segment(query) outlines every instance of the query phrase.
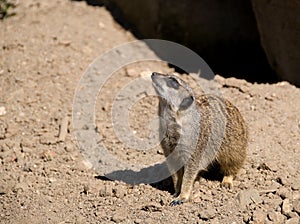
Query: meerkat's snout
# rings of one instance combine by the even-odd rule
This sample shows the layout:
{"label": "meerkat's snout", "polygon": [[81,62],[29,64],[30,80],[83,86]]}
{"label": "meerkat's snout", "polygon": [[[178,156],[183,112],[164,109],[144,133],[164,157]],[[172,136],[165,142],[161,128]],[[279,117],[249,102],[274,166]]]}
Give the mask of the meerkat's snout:
{"label": "meerkat's snout", "polygon": [[154,88],[158,94],[158,95],[162,96],[162,92],[164,91],[163,85],[164,87],[164,80],[163,80],[165,76],[164,75],[159,73],[153,72],[151,76],[152,82],[152,84]]}
{"label": "meerkat's snout", "polygon": [[186,110],[193,104],[194,100],[194,95],[192,91],[189,87],[184,81],[177,77],[173,75],[164,75],[159,73],[153,72],[151,77],[153,86],[156,92],[160,98],[164,99],[166,103],[174,109],[174,111],[184,111]]}
{"label": "meerkat's snout", "polygon": [[155,72],[153,72],[151,76],[152,80],[155,76],[160,75],[162,74]]}

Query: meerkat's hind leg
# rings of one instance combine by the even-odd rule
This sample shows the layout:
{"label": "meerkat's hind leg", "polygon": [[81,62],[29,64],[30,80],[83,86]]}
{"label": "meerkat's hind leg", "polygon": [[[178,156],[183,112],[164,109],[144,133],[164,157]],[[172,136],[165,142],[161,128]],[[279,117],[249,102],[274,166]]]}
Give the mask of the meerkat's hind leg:
{"label": "meerkat's hind leg", "polygon": [[222,182],[221,181],[221,186],[224,187],[231,189],[233,186],[233,177],[234,179],[233,175],[226,175],[228,176],[224,176]]}

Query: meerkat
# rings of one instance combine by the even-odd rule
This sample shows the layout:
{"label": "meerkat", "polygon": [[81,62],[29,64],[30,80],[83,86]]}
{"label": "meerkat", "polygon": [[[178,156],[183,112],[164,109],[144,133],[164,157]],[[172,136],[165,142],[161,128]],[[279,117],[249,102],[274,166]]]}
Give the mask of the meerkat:
{"label": "meerkat", "polygon": [[216,162],[223,176],[221,185],[230,188],[233,186],[233,179],[245,161],[248,138],[248,133],[246,124],[239,110],[231,103],[227,100],[215,95],[205,94],[196,97],[193,91],[185,81],[173,75],[165,75],[153,72],[151,76],[153,86],[159,98],[159,107],[158,112],[160,119],[160,132],[161,144],[169,170],[172,175],[176,198],[169,204],[172,206],[181,204],[189,200],[194,182],[201,171],[205,171]]}

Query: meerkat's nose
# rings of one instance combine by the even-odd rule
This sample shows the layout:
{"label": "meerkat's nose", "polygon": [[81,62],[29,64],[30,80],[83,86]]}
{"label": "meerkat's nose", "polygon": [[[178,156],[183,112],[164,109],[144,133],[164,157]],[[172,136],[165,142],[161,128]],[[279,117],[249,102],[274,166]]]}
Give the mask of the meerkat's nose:
{"label": "meerkat's nose", "polygon": [[159,75],[155,72],[153,72],[151,76],[151,78],[153,78],[157,75]]}

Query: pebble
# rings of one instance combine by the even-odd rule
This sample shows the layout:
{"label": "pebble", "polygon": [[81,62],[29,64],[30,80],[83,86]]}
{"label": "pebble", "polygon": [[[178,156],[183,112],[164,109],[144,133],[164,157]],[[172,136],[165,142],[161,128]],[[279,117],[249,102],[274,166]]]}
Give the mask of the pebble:
{"label": "pebble", "polygon": [[0,109],[0,116],[2,116],[6,114],[7,112],[6,113],[6,108],[3,106],[1,106]]}
{"label": "pebble", "polygon": [[296,217],[289,219],[284,223],[287,224],[299,224],[300,222],[300,218],[299,217]]}
{"label": "pebble", "polygon": [[158,203],[154,203],[153,201],[153,203],[146,205],[141,208],[141,210],[151,212],[161,212],[162,210],[162,208],[160,204]]}
{"label": "pebble", "polygon": [[249,223],[251,219],[252,216],[248,215],[250,214],[244,214],[243,219],[244,223]]}
{"label": "pebble", "polygon": [[10,185],[12,184],[6,183],[1,183],[0,186],[0,195],[2,195],[6,194],[10,192],[13,186]]}
{"label": "pebble", "polygon": [[298,199],[294,201],[293,204],[293,210],[298,213],[299,216],[300,214],[300,199]]}
{"label": "pebble", "polygon": [[113,190],[111,186],[109,185],[105,185],[101,187],[99,191],[99,195],[100,197],[104,197],[113,196]]}
{"label": "pebble", "polygon": [[260,196],[259,195],[258,191],[254,189],[250,189],[248,190],[244,190],[239,192],[236,197],[239,203],[242,208],[245,208],[252,203],[258,204],[262,202],[262,200]]}
{"label": "pebble", "polygon": [[253,223],[257,223],[258,224],[260,223],[264,223],[265,219],[266,221],[267,216],[268,215],[264,212],[257,210],[255,212],[254,210],[252,217]]}
{"label": "pebble", "polygon": [[276,178],[276,182],[277,182],[282,185],[284,186],[288,186],[289,184],[288,178],[285,176],[280,176]]}
{"label": "pebble", "polygon": [[279,212],[275,212],[273,211],[269,213],[268,212],[268,216],[269,220],[273,222],[274,223],[284,223],[285,218],[286,217]]}
{"label": "pebble", "polygon": [[300,191],[294,191],[292,196],[292,200],[296,200],[300,199]]}
{"label": "pebble", "polygon": [[53,177],[50,177],[49,179],[49,183],[53,183],[57,181],[57,179]]}
{"label": "pebble", "polygon": [[295,212],[290,212],[287,217],[289,218],[293,218],[298,217],[298,214]]}
{"label": "pebble", "polygon": [[292,182],[291,185],[292,190],[300,190],[300,179],[294,179],[296,180]]}
{"label": "pebble", "polygon": [[113,191],[116,197],[119,198],[124,198],[124,195],[125,197],[127,193],[127,189],[123,189],[125,188],[122,186],[118,186],[114,188],[113,187]]}
{"label": "pebble", "polygon": [[269,170],[274,172],[278,171],[278,167],[276,163],[272,162],[263,162],[265,163],[261,163],[257,168],[259,170]]}
{"label": "pebble", "polygon": [[123,213],[121,214],[117,213],[113,215],[111,219],[111,221],[116,222],[114,223],[119,223],[125,220],[126,218],[124,214]]}
{"label": "pebble", "polygon": [[134,220],[134,223],[136,224],[140,224],[145,222],[141,219],[139,218],[138,218]]}
{"label": "pebble", "polygon": [[282,214],[287,215],[292,211],[292,206],[291,208],[290,200],[288,199],[284,199],[282,205]]}
{"label": "pebble", "polygon": [[285,198],[291,199],[292,197],[292,193],[286,188],[283,188],[279,189],[277,192],[276,190],[276,194],[280,196],[282,199],[287,199]]}
{"label": "pebble", "polygon": [[204,210],[199,212],[198,217],[201,219],[206,221],[211,219],[215,217],[216,210],[214,208],[210,207],[209,207]]}
{"label": "pebble", "polygon": [[26,172],[32,172],[34,169],[35,168],[33,164],[29,163],[25,163],[23,167],[23,171]]}
{"label": "pebble", "polygon": [[13,192],[18,194],[23,192],[27,189],[27,185],[24,183],[17,183],[13,188]]}
{"label": "pebble", "polygon": [[126,67],[125,70],[126,76],[131,77],[133,77],[137,75],[137,71],[135,69]]}
{"label": "pebble", "polygon": [[89,184],[85,184],[83,185],[83,189],[82,193],[87,194],[90,192],[90,185]]}

